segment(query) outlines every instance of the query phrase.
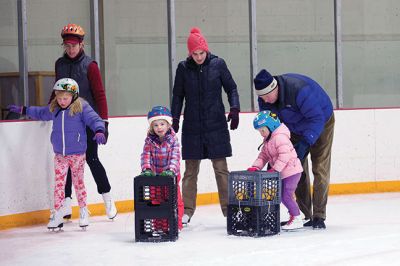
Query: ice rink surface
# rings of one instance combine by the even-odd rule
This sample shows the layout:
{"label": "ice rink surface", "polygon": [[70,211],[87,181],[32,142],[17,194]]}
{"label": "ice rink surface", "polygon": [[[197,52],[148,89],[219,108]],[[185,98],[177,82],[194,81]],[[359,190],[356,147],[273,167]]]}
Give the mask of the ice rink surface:
{"label": "ice rink surface", "polygon": [[[181,232],[176,242],[151,243],[135,243],[134,238],[134,213],[119,214],[114,222],[110,221],[104,216],[91,218],[91,223],[86,232],[80,229],[76,219],[64,224],[63,232],[49,232],[45,225],[34,226],[0,231],[0,265],[147,265],[230,265],[252,266],[271,265],[325,265],[400,265],[400,193],[386,193],[344,196],[333,196],[328,199],[327,230],[315,230],[309,229],[296,232],[282,232],[278,235],[260,238],[227,236],[226,222],[221,213],[218,205],[200,206],[193,217],[190,225]],[[287,217],[286,209],[281,204],[281,214],[283,220]]]}

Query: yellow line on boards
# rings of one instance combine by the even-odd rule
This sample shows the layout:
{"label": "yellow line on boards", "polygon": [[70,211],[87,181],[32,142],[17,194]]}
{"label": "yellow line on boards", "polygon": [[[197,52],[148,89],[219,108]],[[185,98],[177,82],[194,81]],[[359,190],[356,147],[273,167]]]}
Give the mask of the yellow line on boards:
{"label": "yellow line on boards", "polygon": [[[394,192],[400,192],[400,181],[381,181],[379,182],[365,182],[355,183],[335,184],[331,184],[330,187],[329,195],[338,195],[361,194],[375,193]],[[0,230],[3,230],[17,227],[37,225],[38,224],[47,224],[51,212],[48,210],[39,210],[37,211],[1,216],[0,217]],[[197,205],[206,205],[219,203],[219,199],[217,191],[209,193],[199,194],[197,197]],[[119,213],[130,212],[134,210],[134,204],[133,200],[117,201],[116,206]],[[100,203],[87,205],[92,216],[96,216],[105,215],[104,204]],[[72,219],[75,219],[79,217],[79,209],[78,205],[73,207]]]}

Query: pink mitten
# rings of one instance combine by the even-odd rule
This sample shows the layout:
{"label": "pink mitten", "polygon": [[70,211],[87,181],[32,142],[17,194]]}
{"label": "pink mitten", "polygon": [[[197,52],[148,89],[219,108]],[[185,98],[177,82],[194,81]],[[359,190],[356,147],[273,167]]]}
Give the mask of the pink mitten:
{"label": "pink mitten", "polygon": [[257,167],[251,166],[253,167],[249,167],[247,170],[247,171],[252,172],[258,171],[261,170]]}

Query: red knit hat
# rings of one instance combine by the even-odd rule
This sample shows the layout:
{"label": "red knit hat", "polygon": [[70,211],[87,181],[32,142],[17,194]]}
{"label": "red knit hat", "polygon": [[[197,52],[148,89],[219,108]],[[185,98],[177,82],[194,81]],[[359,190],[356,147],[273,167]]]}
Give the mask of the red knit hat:
{"label": "red knit hat", "polygon": [[201,49],[199,50],[203,50],[207,52],[209,51],[207,41],[201,33],[200,29],[196,27],[195,27],[191,29],[190,34],[187,40],[187,44],[189,55],[189,56],[195,51]]}

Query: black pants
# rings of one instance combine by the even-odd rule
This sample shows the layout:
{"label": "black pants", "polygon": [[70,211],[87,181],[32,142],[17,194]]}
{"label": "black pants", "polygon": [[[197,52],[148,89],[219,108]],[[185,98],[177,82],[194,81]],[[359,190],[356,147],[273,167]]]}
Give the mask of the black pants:
{"label": "black pants", "polygon": [[[108,180],[106,172],[98,157],[98,144],[93,140],[94,132],[86,126],[87,140],[86,161],[90,169],[97,186],[97,190],[99,194],[108,193],[111,189],[111,187]],[[72,191],[72,185],[71,172],[69,168],[67,176],[65,190],[65,197],[71,197]]]}

